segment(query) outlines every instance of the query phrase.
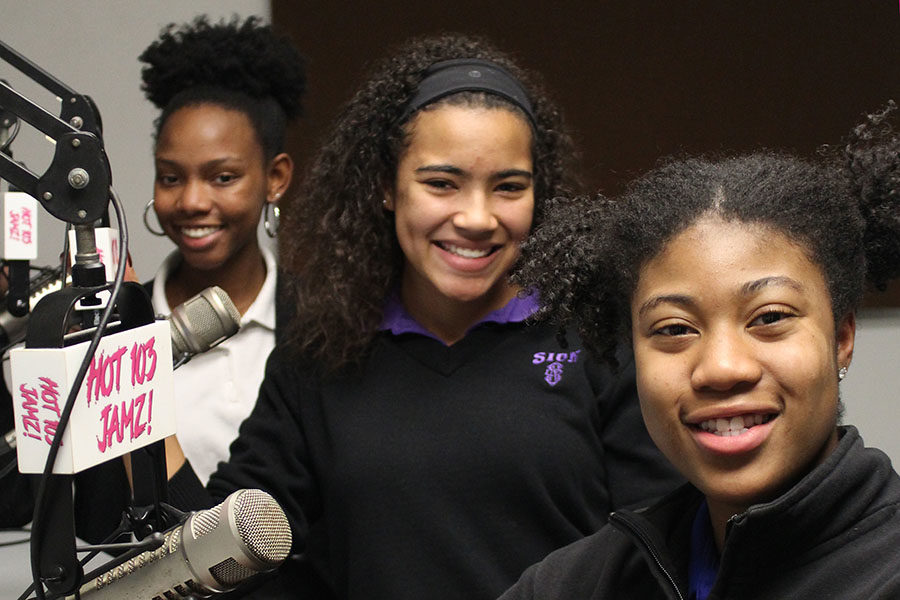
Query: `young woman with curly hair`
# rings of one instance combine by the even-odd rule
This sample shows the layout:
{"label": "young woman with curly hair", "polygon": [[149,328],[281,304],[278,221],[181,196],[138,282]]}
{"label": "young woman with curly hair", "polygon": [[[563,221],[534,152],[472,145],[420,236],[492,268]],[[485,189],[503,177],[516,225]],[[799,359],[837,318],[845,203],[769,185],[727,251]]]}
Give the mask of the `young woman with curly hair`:
{"label": "young woman with curly hair", "polygon": [[900,274],[900,139],[880,112],[854,133],[843,169],[768,152],[719,160],[692,159],[669,163],[638,180],[622,198],[595,209],[587,220],[573,205],[560,205],[529,244],[518,280],[541,286],[546,311],[577,327],[595,348],[610,350],[609,336],[622,329],[631,334],[641,408],[652,439],[690,482],[643,512],[617,511],[600,532],[554,553],[528,571],[502,599],[547,598],[596,599],[620,598],[669,599],[900,598],[900,479],[883,452],[865,446],[855,427],[841,425],[840,383],[850,364],[854,348],[855,316],[867,279],[879,287]]}
{"label": "young woman with curly hair", "polygon": [[339,598],[495,598],[532,562],[603,525],[609,509],[644,501],[675,486],[672,470],[654,448],[641,423],[630,373],[617,377],[590,360],[577,340],[561,347],[553,329],[524,323],[536,307],[535,297],[507,281],[522,239],[542,217],[546,198],[573,190],[572,147],[557,109],[528,75],[486,42],[455,34],[411,41],[378,65],[341,114],[296,197],[284,206],[281,264],[290,275],[296,314],[290,325],[288,345],[272,353],[255,412],[244,422],[228,463],[221,465],[204,491],[171,442],[171,495],[188,508],[210,504],[241,487],[259,487],[271,493],[284,508],[294,532],[294,543]]}

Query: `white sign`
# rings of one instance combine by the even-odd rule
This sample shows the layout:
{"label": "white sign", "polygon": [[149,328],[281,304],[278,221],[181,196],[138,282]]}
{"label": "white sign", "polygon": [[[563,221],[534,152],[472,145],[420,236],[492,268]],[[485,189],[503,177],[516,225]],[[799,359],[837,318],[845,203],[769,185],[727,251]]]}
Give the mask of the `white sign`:
{"label": "white sign", "polygon": [[[74,474],[174,434],[176,427],[172,377],[171,333],[168,321],[161,320],[148,325],[103,337],[93,358],[75,402],[53,470],[57,474]],[[43,473],[48,452],[55,435],[62,409],[89,342],[65,348],[39,349],[13,349],[10,354],[19,470],[23,473]]]}
{"label": "white sign", "polygon": [[3,204],[4,237],[3,258],[13,260],[36,260],[38,246],[37,239],[37,200],[23,192],[5,192]]}

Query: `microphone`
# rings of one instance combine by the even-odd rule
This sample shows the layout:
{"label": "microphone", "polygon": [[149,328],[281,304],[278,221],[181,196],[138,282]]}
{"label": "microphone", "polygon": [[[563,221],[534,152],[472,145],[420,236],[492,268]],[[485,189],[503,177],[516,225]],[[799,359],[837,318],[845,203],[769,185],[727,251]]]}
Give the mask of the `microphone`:
{"label": "microphone", "polygon": [[276,501],[266,492],[255,489],[243,489],[234,492],[216,507],[191,514],[185,522],[165,532],[163,545],[154,550],[144,552],[92,579],[80,588],[80,598],[95,600],[147,599],[166,598],[171,600],[231,591],[251,576],[274,569],[284,561],[291,549],[292,535],[286,516]]}
{"label": "microphone", "polygon": [[240,313],[225,291],[216,285],[203,290],[174,309],[169,318],[171,329],[173,359],[180,365],[194,355],[209,350],[237,332],[240,327]]}

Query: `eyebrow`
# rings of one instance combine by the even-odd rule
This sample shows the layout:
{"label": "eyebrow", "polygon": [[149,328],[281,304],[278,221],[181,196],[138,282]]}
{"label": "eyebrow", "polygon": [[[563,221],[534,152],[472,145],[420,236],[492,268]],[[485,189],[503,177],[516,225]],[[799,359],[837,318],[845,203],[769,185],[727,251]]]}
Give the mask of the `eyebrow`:
{"label": "eyebrow", "polygon": [[[439,164],[437,165],[426,165],[415,169],[415,173],[445,173],[460,176],[467,175],[463,169],[452,165]],[[523,177],[530,180],[534,178],[531,171],[513,168],[502,170],[492,174],[492,179],[504,179],[510,177]]]}
{"label": "eyebrow", "polygon": [[652,297],[642,304],[638,312],[639,317],[642,317],[645,313],[662,304],[674,304],[689,307],[695,306],[695,302],[690,296],[679,294],[666,294]]}
{"label": "eyebrow", "polygon": [[426,165],[415,169],[415,173],[426,173],[431,172],[446,173],[460,176],[464,174],[463,170],[457,167],[450,165],[442,165]]}
{"label": "eyebrow", "polygon": [[[240,160],[239,158],[232,156],[227,156],[221,158],[213,159],[200,165],[201,169],[208,168],[217,167],[225,163],[233,161]],[[182,164],[178,161],[173,159],[168,159],[164,157],[155,158],[155,163],[170,166],[179,166]]]}
{"label": "eyebrow", "polygon": [[[749,296],[758,292],[765,287],[774,286],[786,286],[801,292],[804,291],[804,287],[801,283],[794,279],[786,276],[769,276],[745,283],[741,286],[740,295],[745,296]],[[638,312],[639,317],[642,317],[645,313],[662,304],[674,304],[690,308],[696,306],[696,303],[691,296],[680,294],[667,294],[652,297],[642,304]]]}
{"label": "eyebrow", "polygon": [[800,292],[804,291],[804,286],[798,281],[792,278],[785,276],[769,276],[753,281],[744,284],[741,288],[741,294],[746,296],[756,293],[762,289],[769,286],[785,286],[790,287]]}

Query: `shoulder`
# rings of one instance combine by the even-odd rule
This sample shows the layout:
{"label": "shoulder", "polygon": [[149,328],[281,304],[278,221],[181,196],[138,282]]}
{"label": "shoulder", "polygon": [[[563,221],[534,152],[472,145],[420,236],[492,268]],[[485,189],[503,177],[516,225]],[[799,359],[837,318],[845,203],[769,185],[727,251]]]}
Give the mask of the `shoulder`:
{"label": "shoulder", "polygon": [[[613,565],[620,564],[627,557],[636,553],[632,544],[621,532],[607,524],[597,532],[553,552],[537,564],[533,565],[524,572],[517,583],[502,596],[500,600],[517,600],[529,598],[582,598],[607,597],[603,594],[595,596],[602,589],[613,590],[611,580],[615,576]],[[621,595],[624,590],[617,590]]]}

